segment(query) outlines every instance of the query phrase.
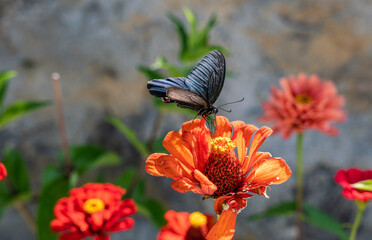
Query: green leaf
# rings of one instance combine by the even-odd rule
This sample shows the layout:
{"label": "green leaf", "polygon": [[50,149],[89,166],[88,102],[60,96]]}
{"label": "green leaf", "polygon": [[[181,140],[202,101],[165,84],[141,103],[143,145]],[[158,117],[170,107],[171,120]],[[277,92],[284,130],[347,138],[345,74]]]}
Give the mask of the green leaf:
{"label": "green leaf", "polygon": [[74,167],[74,171],[79,175],[81,175],[91,169],[100,167],[105,166],[114,166],[120,164],[122,160],[119,155],[113,152],[107,150],[101,147],[92,145],[82,145],[70,147],[70,155],[72,163]]}
{"label": "green leaf", "polygon": [[108,117],[107,120],[110,123],[118,129],[127,139],[132,145],[142,156],[147,157],[150,153],[146,146],[137,136],[134,131],[127,126],[120,120],[114,117]]}
{"label": "green leaf", "polygon": [[6,94],[8,88],[9,82],[10,79],[15,77],[16,76],[16,72],[14,71],[4,71],[0,73],[0,106],[2,109],[4,101]]}
{"label": "green leaf", "polygon": [[15,121],[29,113],[47,105],[51,104],[50,103],[49,101],[41,101],[33,102],[21,101],[17,101],[10,105],[4,112],[0,117],[0,130],[10,123]]}
{"label": "green leaf", "polygon": [[155,69],[141,65],[139,67],[138,65],[138,70],[144,74],[149,80],[156,79],[161,79],[166,78],[156,69]]}
{"label": "green leaf", "polygon": [[118,185],[126,189],[128,189],[130,185],[135,174],[136,170],[135,168],[127,168],[119,177],[116,181],[116,185]]}
{"label": "green leaf", "polygon": [[367,191],[372,192],[372,180],[370,179],[368,180],[361,181],[350,185],[354,188],[362,191]]}
{"label": "green leaf", "polygon": [[187,21],[190,26],[190,33],[188,34],[189,38],[188,37],[189,42],[188,43],[190,48],[196,47],[195,46],[199,43],[197,42],[198,38],[197,25],[197,20],[195,17],[195,16],[189,8],[184,8],[183,11]]}
{"label": "green leaf", "polygon": [[328,214],[317,208],[309,204],[304,204],[304,220],[310,224],[320,228],[332,234],[337,236],[343,240],[344,240],[348,239],[348,235],[345,231],[340,223],[334,218]]}
{"label": "green leaf", "polygon": [[286,216],[294,214],[296,210],[296,203],[294,202],[283,202],[269,208],[264,211],[253,215],[248,218],[251,221],[256,221],[264,218],[271,217],[276,217],[284,215],[286,215]]}
{"label": "green leaf", "polygon": [[163,226],[167,223],[165,219],[164,220],[164,215],[166,211],[164,206],[158,201],[154,199],[146,199],[143,203],[137,204],[138,206],[138,212],[142,214],[151,219],[155,226],[159,227]]}
{"label": "green leaf", "polygon": [[38,210],[37,214],[38,240],[52,240],[57,239],[57,235],[52,231],[50,227],[50,223],[54,217],[53,210],[56,203],[58,199],[62,197],[67,196],[69,188],[68,187],[69,185],[68,180],[63,177],[60,177],[51,182],[43,187],[41,193],[41,197],[40,195]]}
{"label": "green leaf", "polygon": [[210,32],[215,25],[216,25],[217,21],[217,16],[216,14],[212,14],[209,19],[206,25],[200,33],[199,38],[200,36],[200,40],[199,40],[201,45],[207,45],[208,43],[208,39]]}
{"label": "green leaf", "polygon": [[47,185],[51,182],[55,181],[55,180],[64,176],[65,176],[65,173],[63,167],[65,166],[61,166],[49,165],[44,170],[42,174],[41,182],[42,186],[43,187]]}
{"label": "green leaf", "polygon": [[25,197],[29,196],[30,192],[30,181],[28,172],[24,161],[22,157],[17,151],[9,149],[6,149],[3,158],[4,158],[3,162],[7,170],[8,175],[7,177],[9,181],[11,188],[11,192],[16,193],[14,194],[20,195],[20,194]]}
{"label": "green leaf", "polygon": [[163,145],[163,141],[165,137],[165,135],[158,137],[154,142],[153,148],[153,152],[160,153],[168,153],[166,149],[165,149]]}
{"label": "green leaf", "polygon": [[176,28],[181,44],[181,49],[179,55],[181,56],[187,49],[188,36],[186,32],[185,28],[180,19],[179,19],[171,13],[168,13],[167,15]]}
{"label": "green leaf", "polygon": [[165,69],[171,77],[183,77],[187,76],[188,72],[185,72],[184,69],[182,69],[170,63],[167,59],[163,57],[158,57],[152,65],[152,67],[157,69],[160,68]]}

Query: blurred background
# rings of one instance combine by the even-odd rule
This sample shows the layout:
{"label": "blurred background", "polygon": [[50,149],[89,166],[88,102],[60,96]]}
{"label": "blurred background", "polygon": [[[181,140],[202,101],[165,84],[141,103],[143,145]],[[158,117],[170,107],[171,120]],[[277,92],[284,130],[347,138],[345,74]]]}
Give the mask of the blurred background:
{"label": "blurred background", "polygon": [[[181,43],[169,12],[187,26],[184,9],[189,8],[198,20],[198,26],[205,26],[214,13],[217,21],[210,32],[209,43],[226,49],[227,76],[224,87],[215,106],[245,98],[243,102],[230,105],[231,113],[219,112],[231,121],[238,120],[262,126],[256,119],[262,114],[261,103],[268,98],[271,84],[277,85],[280,77],[298,73],[317,74],[322,78],[333,80],[339,91],[346,99],[347,122],[339,125],[340,133],[338,137],[329,137],[317,132],[306,132],[304,139],[305,183],[305,200],[325,211],[342,222],[352,222],[356,211],[354,203],[343,198],[340,187],[332,180],[337,169],[349,167],[371,168],[372,142],[372,27],[372,0],[332,0],[326,1],[306,0],[298,1],[284,0],[180,1],[160,0],[156,1],[100,0],[0,0],[0,70],[15,70],[19,73],[10,83],[6,103],[18,100],[53,100],[53,85],[50,77],[53,72],[60,73],[67,137],[69,145],[93,144],[118,153],[124,160],[119,166],[103,168],[102,173],[108,181],[115,179],[128,167],[137,167],[142,159],[141,155],[126,137],[107,121],[108,116],[116,117],[132,130],[141,141],[148,141],[154,133],[163,137],[169,130],[178,130],[182,123],[194,117],[175,111],[168,111],[160,116],[146,87],[149,76],[140,71],[139,66],[154,67],[153,63],[162,56],[170,63],[181,66],[179,54]],[[55,106],[49,105],[10,125],[0,132],[0,149],[10,147],[21,152],[29,169],[33,189],[41,188],[40,175],[47,165],[54,163],[60,150],[60,141]],[[237,218],[236,239],[295,239],[295,218],[269,218],[255,222],[248,221],[248,217],[282,201],[294,199],[294,174],[287,183],[275,186],[268,192],[270,199],[257,196],[248,200],[248,205]],[[171,189],[169,179],[153,177],[144,172],[147,186],[146,194],[164,204],[165,208],[188,212],[197,211],[214,213],[212,201],[201,201],[201,196],[191,193],[182,194]],[[1,240],[36,239],[15,210],[11,208],[5,211],[0,222]],[[284,142],[278,134],[267,139],[261,149],[286,160],[291,169],[295,170],[295,136]],[[149,220],[140,215],[136,217],[136,227],[130,231],[114,235],[114,239],[154,239],[158,230]],[[370,205],[365,212],[357,239],[369,239],[372,233],[372,210]],[[306,224],[305,239],[338,239],[334,236]],[[37,197],[28,206],[36,215]],[[94,177],[101,172],[97,171],[89,174]]]}

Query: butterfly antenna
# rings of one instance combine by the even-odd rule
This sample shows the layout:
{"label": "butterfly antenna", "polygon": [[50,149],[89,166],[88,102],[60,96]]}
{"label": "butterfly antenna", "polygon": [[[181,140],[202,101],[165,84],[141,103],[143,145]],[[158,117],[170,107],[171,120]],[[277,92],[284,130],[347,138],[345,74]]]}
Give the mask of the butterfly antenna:
{"label": "butterfly antenna", "polygon": [[227,109],[221,108],[220,107],[218,108],[226,112],[231,113],[232,112],[231,108],[230,110],[225,110]]}
{"label": "butterfly antenna", "polygon": [[[220,109],[220,107],[227,105],[236,103],[244,101],[244,97],[240,100],[239,100],[232,102],[226,103],[219,106],[216,108]],[[223,110],[222,107],[221,109]],[[226,111],[225,109],[224,111]],[[228,110],[227,112],[229,112]]]}

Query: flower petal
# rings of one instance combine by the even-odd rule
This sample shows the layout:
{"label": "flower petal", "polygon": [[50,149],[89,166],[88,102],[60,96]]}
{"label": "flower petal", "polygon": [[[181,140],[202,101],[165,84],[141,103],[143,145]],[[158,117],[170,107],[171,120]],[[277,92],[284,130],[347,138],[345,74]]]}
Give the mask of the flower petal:
{"label": "flower petal", "polygon": [[217,186],[210,181],[205,175],[198,170],[195,170],[194,173],[194,178],[198,180],[202,190],[205,195],[213,195],[213,193],[217,190]]}
{"label": "flower petal", "polygon": [[237,212],[230,209],[231,210],[226,210],[222,212],[219,219],[209,232],[206,238],[208,240],[229,240],[233,238],[235,231],[235,225],[237,214]]}
{"label": "flower petal", "polygon": [[289,167],[286,163],[282,158],[271,158],[257,163],[256,165],[244,180],[245,183],[256,184],[263,186],[267,186],[271,184],[280,184],[288,180],[292,173]]}
{"label": "flower petal", "polygon": [[151,154],[146,161],[145,168],[146,172],[154,176],[159,176],[157,177],[164,176],[164,172],[160,172],[163,170],[161,169],[157,169],[156,164],[156,160],[160,157],[168,154],[160,153],[153,153],[155,154]]}
{"label": "flower petal", "polygon": [[199,184],[196,182],[194,182],[187,178],[183,178],[175,180],[171,183],[172,188],[177,191],[183,193],[188,192],[186,191],[191,191],[198,194],[203,194],[203,192],[200,187],[196,186]]}
{"label": "flower petal", "polygon": [[157,170],[165,175],[162,175],[173,179],[177,179],[183,177],[193,178],[191,174],[193,169],[188,169],[184,166],[182,166],[178,159],[174,158],[173,156],[167,155],[163,155],[156,159],[155,164]]}
{"label": "flower petal", "polygon": [[183,141],[181,133],[173,131],[170,131],[166,136],[163,142],[163,145],[166,150],[173,156],[177,159],[184,165],[188,168],[191,169],[195,168],[193,161],[193,156],[189,148],[188,144]]}
{"label": "flower petal", "polygon": [[216,128],[214,134],[214,138],[219,137],[226,137],[231,138],[232,132],[232,127],[229,121],[226,117],[221,116],[217,116],[216,119],[215,124]]}

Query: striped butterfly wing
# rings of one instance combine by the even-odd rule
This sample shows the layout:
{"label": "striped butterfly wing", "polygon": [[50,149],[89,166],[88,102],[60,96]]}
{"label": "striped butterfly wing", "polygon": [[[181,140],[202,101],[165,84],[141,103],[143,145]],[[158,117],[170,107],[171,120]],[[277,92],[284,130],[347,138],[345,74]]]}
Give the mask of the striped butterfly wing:
{"label": "striped butterfly wing", "polygon": [[214,50],[206,55],[194,68],[190,73],[185,80],[185,84],[188,86],[189,90],[198,94],[204,98],[211,105],[213,105],[220,93],[223,87],[225,78],[225,70],[226,68],[225,63],[225,59],[222,53],[218,50]]}

